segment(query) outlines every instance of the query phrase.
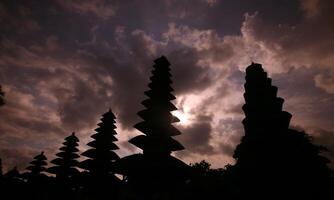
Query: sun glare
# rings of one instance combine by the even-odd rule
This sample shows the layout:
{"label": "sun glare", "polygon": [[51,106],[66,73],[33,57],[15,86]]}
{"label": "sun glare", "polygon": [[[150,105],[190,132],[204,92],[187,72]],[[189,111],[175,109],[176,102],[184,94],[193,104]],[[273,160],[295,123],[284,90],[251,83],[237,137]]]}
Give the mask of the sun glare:
{"label": "sun glare", "polygon": [[189,123],[189,119],[187,115],[184,113],[180,111],[173,111],[172,114],[177,117],[180,121],[179,123],[182,125],[187,125]]}

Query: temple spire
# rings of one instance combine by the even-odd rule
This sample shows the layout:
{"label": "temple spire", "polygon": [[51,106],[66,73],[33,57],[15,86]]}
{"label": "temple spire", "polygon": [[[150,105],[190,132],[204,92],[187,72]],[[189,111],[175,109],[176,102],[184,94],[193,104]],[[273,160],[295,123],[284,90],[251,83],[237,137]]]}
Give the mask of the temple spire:
{"label": "temple spire", "polygon": [[171,93],[173,89],[170,85],[171,83],[170,64],[164,56],[162,56],[154,61],[152,76],[150,77],[151,83],[147,84],[150,90],[144,92],[148,98],[141,103],[147,108],[137,113],[144,120],[133,126],[146,135],[135,136],[129,142],[142,149],[144,154],[169,154],[173,151],[183,150],[184,148],[181,144],[172,138],[172,136],[176,136],[182,133],[171,124],[180,120],[171,114],[171,111],[176,110],[176,108],[170,101],[175,99],[175,96]]}
{"label": "temple spire", "polygon": [[46,171],[45,165],[46,166],[47,164],[46,159],[47,161],[46,155],[45,157],[44,152],[41,152],[39,155],[35,156],[33,161],[30,162],[31,165],[26,168],[26,169],[30,171],[30,175],[33,176],[37,176],[41,174],[41,173]]}
{"label": "temple spire", "polygon": [[131,187],[131,192],[143,199],[166,199],[165,194],[173,195],[170,199],[179,199],[183,191],[190,174],[190,170],[189,166],[180,160],[172,156],[170,152],[182,150],[185,148],[172,137],[181,134],[172,124],[179,121],[176,117],[170,113],[177,108],[169,101],[176,99],[172,93],[173,89],[170,85],[171,81],[170,64],[166,58],[163,56],[154,61],[152,76],[150,77],[151,83],[148,84],[149,90],[144,92],[148,98],[141,103],[147,108],[137,113],[144,120],[133,126],[145,135],[138,135],[128,141],[144,151],[141,153],[135,154],[124,157],[116,162],[118,172],[126,177],[127,182]]}
{"label": "temple spire", "polygon": [[78,146],[79,139],[76,137],[74,131],[70,136],[66,137],[62,147],[58,149],[61,151],[55,155],[58,157],[50,162],[55,165],[55,166],[48,168],[48,172],[54,174],[59,178],[63,180],[65,180],[71,178],[79,173],[78,169],[77,168],[79,162],[78,161],[79,155],[76,153],[79,152]]}
{"label": "temple spire", "polygon": [[290,122],[292,115],[287,112],[282,110],[284,99],[277,96],[278,87],[272,85],[272,81],[263,69],[261,64],[253,63],[246,68],[246,82],[244,85],[245,91],[244,95],[245,103],[242,108],[245,114],[245,118],[242,122],[244,126],[245,134],[234,152],[234,156],[236,163],[233,167],[238,186],[241,190],[240,195],[247,194],[247,198],[257,198],[266,197],[270,194],[278,194],[281,200],[287,197],[302,199],[303,197],[319,199],[320,194],[325,196],[328,190],[329,170],[327,165],[328,161],[326,158],[320,155],[322,148],[312,143],[308,135],[302,132],[289,128]]}
{"label": "temple spire", "polygon": [[88,170],[91,174],[99,176],[105,176],[112,175],[113,169],[113,162],[119,159],[119,156],[113,151],[120,148],[114,143],[118,139],[114,136],[118,133],[114,130],[116,129],[115,123],[116,123],[115,119],[117,119],[110,108],[109,111],[103,114],[100,123],[98,123],[98,128],[95,129],[96,133],[92,135],[93,140],[86,145],[92,147],[86,151],[81,154],[88,158],[79,164],[82,169]]}

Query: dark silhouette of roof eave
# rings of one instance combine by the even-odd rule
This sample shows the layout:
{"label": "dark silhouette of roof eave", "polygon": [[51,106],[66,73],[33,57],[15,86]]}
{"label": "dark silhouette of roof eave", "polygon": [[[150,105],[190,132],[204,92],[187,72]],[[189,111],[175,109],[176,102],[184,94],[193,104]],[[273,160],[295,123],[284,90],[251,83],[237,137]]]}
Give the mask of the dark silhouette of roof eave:
{"label": "dark silhouette of roof eave", "polygon": [[141,176],[145,177],[145,175],[150,174],[158,173],[165,174],[170,174],[175,176],[180,179],[185,179],[189,178],[191,170],[190,166],[178,159],[172,156],[158,157],[155,160],[143,154],[139,153],[124,157],[114,163],[115,172],[120,174],[134,176]]}
{"label": "dark silhouette of roof eave", "polygon": [[144,135],[138,135],[128,141],[132,144],[143,150],[148,149],[152,150],[156,149],[156,151],[164,150],[169,151],[177,151],[184,150],[184,147],[177,141],[170,137],[152,137]]}

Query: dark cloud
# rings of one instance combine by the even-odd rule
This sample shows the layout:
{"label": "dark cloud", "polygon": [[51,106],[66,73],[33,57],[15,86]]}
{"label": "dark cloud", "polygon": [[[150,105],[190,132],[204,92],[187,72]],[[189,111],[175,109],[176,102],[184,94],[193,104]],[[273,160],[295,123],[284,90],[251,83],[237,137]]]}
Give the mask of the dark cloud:
{"label": "dark cloud", "polygon": [[103,19],[107,19],[113,16],[114,16],[116,11],[114,6],[109,2],[111,1],[101,0],[90,0],[85,1],[79,0],[81,1],[75,0],[56,0],[57,3],[64,8],[70,12],[74,12],[80,14],[89,14],[94,15]]}
{"label": "dark cloud", "polygon": [[243,127],[241,122],[242,118],[241,118],[235,117],[237,118],[230,118],[222,119],[219,121],[219,125],[216,130],[219,130],[219,134],[221,134],[222,138],[222,139],[219,144],[219,151],[224,154],[229,156],[233,156],[233,155],[236,145],[240,143],[240,140],[244,133]]}
{"label": "dark cloud", "polygon": [[30,8],[23,5],[17,6],[14,7],[7,4],[1,3],[0,4],[0,22],[2,25],[0,28],[1,32],[7,33],[14,29],[18,32],[16,33],[24,34],[41,30],[41,27],[39,23],[34,19],[33,12]]}
{"label": "dark cloud", "polygon": [[139,67],[134,63],[123,64],[113,63],[110,59],[106,59],[102,61],[103,65],[107,66],[112,78],[112,84],[110,88],[112,95],[111,100],[113,107],[117,110],[119,120],[126,129],[132,128],[135,122],[140,119],[135,115],[139,110],[143,108],[139,103],[145,98],[143,93],[146,89],[145,86],[148,81],[144,80],[146,79],[140,71]]}
{"label": "dark cloud", "polygon": [[171,61],[173,70],[173,80],[176,94],[180,94],[194,92],[205,89],[212,83],[212,79],[209,74],[207,70],[208,66],[202,66],[198,64],[199,56],[197,52],[193,49],[187,48],[183,48],[185,49],[180,49],[172,52],[168,54],[168,58]]}
{"label": "dark cloud", "polygon": [[251,15],[247,15],[244,23],[243,24],[242,31],[245,38],[256,47],[256,53],[263,54],[256,59],[265,59],[268,64],[272,64],[271,69],[276,71],[282,69],[287,70],[292,67],[319,67],[332,69],[333,59],[334,44],[331,38],[334,32],[333,10],[334,3],[330,1],[325,1],[309,0],[307,1],[301,1],[300,7],[304,10],[304,15],[300,22],[294,25],[285,23],[283,24],[276,24],[266,19],[261,17],[257,14]]}
{"label": "dark cloud", "polygon": [[198,115],[195,122],[190,125],[186,127],[180,127],[180,131],[181,130],[183,134],[177,138],[184,145],[187,150],[187,152],[181,152],[180,155],[190,153],[208,154],[212,154],[214,150],[212,146],[210,144],[212,129],[211,123],[212,117],[203,115]]}
{"label": "dark cloud", "polygon": [[26,149],[23,149],[22,147],[20,148],[15,149],[11,148],[0,148],[0,158],[2,158],[3,166],[4,166],[3,171],[6,172],[9,170],[17,166],[18,170],[24,170],[27,165],[31,160],[31,157],[28,152],[30,152]]}
{"label": "dark cloud", "polygon": [[[332,130],[333,74],[333,46],[332,42],[333,29],[332,10],[333,4],[329,1],[277,1],[257,0],[253,2],[222,0],[170,1],[109,1],[105,0],[79,1],[75,0],[15,1],[4,0],[0,4],[0,82],[6,94],[6,104],[0,108],[1,154],[6,165],[12,166],[15,160],[21,165],[37,152],[44,149],[52,156],[64,137],[75,130],[83,143],[87,141],[101,114],[111,107],[116,114],[122,155],[137,151],[125,141],[132,135],[136,135],[132,125],[141,120],[135,113],[145,108],[139,103],[146,98],[143,92],[147,89],[154,59],[162,55],[166,55],[172,65],[173,87],[178,98],[175,103],[190,117],[189,125],[179,127],[184,133],[179,139],[188,149],[181,154],[190,161],[203,156],[220,166],[229,162],[235,146],[243,133],[241,121],[243,114],[241,109],[244,78],[243,70],[252,59],[262,63],[280,89],[279,94],[286,99],[285,109],[294,114],[294,125],[320,127],[326,130]],[[16,149],[20,146],[24,146],[21,151]],[[23,156],[15,158],[19,154]]]}
{"label": "dark cloud", "polygon": [[322,89],[316,86],[316,82],[314,78],[317,74],[322,73],[326,73],[326,71],[321,68],[303,68],[301,67],[296,69],[292,69],[285,73],[274,75],[272,76],[273,84],[279,87],[278,96],[285,98],[284,109],[288,111],[293,115],[292,120],[292,124],[307,127],[314,127],[318,126],[327,129],[331,130],[334,128],[332,122],[334,119],[332,113],[334,112],[333,108],[334,96],[333,94],[329,94]]}

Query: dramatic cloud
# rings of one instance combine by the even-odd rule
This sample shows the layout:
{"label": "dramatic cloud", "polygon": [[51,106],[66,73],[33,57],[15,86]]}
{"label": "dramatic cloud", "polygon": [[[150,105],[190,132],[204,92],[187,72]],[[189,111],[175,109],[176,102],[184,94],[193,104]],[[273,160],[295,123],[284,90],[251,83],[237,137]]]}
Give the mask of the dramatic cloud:
{"label": "dramatic cloud", "polygon": [[175,154],[187,162],[193,162],[205,159],[212,163],[214,167],[220,167],[233,162],[232,156],[235,147],[239,142],[243,132],[241,121],[244,117],[241,108],[244,102],[243,98],[244,70],[252,61],[262,63],[265,69],[279,88],[279,96],[285,98],[285,109],[293,114],[292,126],[301,127],[314,136],[316,142],[333,148],[334,71],[334,43],[332,39],[334,32],[333,9],[334,4],[330,1],[310,0],[300,1],[294,0],[270,1],[259,0],[249,1],[214,0],[179,1],[167,0],[154,2],[148,1],[107,1],[103,0],[83,1],[48,0],[38,3],[6,0],[0,3],[0,82],[6,94],[6,104],[0,108],[0,154],[7,169],[17,165],[23,170],[30,158],[44,149],[51,159],[65,136],[75,130],[81,141],[80,147],[83,151],[101,115],[111,107],[117,116],[117,126],[121,157],[140,150],[128,143],[128,139],[140,133],[131,126],[141,119],[135,114],[144,107],[139,103],[147,98],[143,92],[147,89],[154,59],[162,55],[166,56],[172,64],[173,86],[177,98],[175,103],[186,122],[176,125],[183,133],[178,139],[187,149]]}
{"label": "dramatic cloud", "polygon": [[211,134],[212,129],[211,124],[211,120],[213,119],[209,116],[205,116],[201,115],[196,117],[195,122],[194,122],[187,127],[181,127],[181,129],[184,134],[179,137],[180,141],[183,143],[187,150],[187,152],[205,154],[212,154],[213,150],[213,148],[209,143],[212,137]]}
{"label": "dramatic cloud", "polygon": [[85,1],[79,0],[56,0],[59,4],[70,12],[76,12],[80,14],[92,14],[103,19],[107,19],[114,15],[115,15],[115,9],[108,1],[104,0],[83,0]]}

